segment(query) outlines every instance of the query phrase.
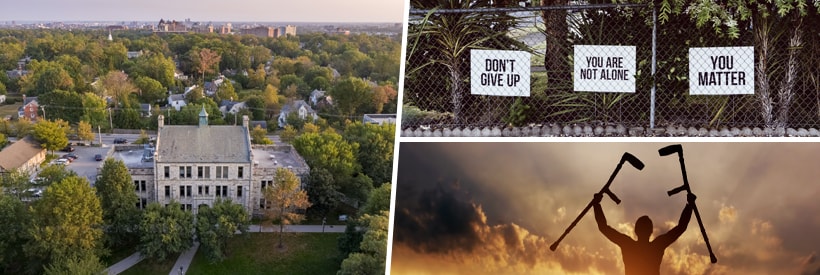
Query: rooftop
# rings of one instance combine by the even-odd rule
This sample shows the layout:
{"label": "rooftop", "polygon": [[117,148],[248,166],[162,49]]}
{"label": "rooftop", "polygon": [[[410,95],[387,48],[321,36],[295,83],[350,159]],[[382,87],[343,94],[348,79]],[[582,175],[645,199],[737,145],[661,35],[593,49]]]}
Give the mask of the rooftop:
{"label": "rooftop", "polygon": [[307,168],[305,161],[301,158],[293,147],[289,145],[275,145],[271,146],[256,146],[252,148],[253,156],[253,161],[254,165],[258,165],[259,168],[280,168],[278,167],[287,168],[289,167],[294,168]]}
{"label": "rooftop", "polygon": [[8,146],[0,152],[0,171],[15,169],[20,167],[38,154],[45,150],[30,136],[26,136],[26,137]]}
{"label": "rooftop", "polygon": [[229,163],[250,162],[249,150],[250,145],[247,132],[243,126],[227,126],[223,125],[215,126],[200,126],[175,125],[171,126],[163,126],[158,133],[157,143],[158,161],[163,162],[220,162]]}
{"label": "rooftop", "polygon": [[130,149],[119,151],[114,151],[112,157],[123,161],[127,168],[131,169],[148,168],[153,168],[154,164],[152,160],[144,161],[144,157],[146,154],[150,156],[152,150],[140,148],[138,149]]}

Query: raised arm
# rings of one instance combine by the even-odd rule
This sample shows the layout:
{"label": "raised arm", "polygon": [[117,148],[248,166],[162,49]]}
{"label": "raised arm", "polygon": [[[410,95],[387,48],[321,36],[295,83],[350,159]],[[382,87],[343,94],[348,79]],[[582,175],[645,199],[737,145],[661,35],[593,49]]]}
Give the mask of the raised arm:
{"label": "raised arm", "polygon": [[686,230],[690,221],[691,215],[693,210],[692,207],[694,204],[696,197],[694,194],[689,193],[687,196],[687,203],[683,210],[679,219],[679,222],[676,226],[666,233],[656,238],[653,242],[656,242],[664,247],[667,247],[677,240]]}
{"label": "raised arm", "polygon": [[608,225],[605,216],[601,207],[600,202],[602,198],[601,194],[595,193],[592,203],[596,221],[598,226],[599,231],[611,241],[616,244],[620,245],[626,243],[631,240],[629,237],[619,232]]}

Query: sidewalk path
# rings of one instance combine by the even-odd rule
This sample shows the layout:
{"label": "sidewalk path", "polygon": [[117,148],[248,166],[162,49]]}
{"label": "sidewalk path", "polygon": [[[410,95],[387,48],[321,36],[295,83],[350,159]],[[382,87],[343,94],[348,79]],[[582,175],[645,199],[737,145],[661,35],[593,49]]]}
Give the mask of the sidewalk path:
{"label": "sidewalk path", "polygon": [[115,264],[111,266],[107,269],[107,274],[112,275],[116,275],[121,273],[140,262],[143,258],[141,256],[140,252],[135,252],[135,253]]}
{"label": "sidewalk path", "polygon": [[196,253],[199,246],[199,242],[195,242],[193,246],[186,251],[182,253],[169,273],[169,275],[173,275],[184,274],[188,271],[188,268],[193,258]]}
{"label": "sidewalk path", "polygon": [[[323,225],[284,225],[284,232],[296,232],[315,233],[319,233],[323,232],[328,233],[344,233],[346,225],[325,225],[323,230]],[[260,225],[250,225],[248,232],[270,232],[279,233],[279,225],[266,225],[261,228],[260,229]]]}

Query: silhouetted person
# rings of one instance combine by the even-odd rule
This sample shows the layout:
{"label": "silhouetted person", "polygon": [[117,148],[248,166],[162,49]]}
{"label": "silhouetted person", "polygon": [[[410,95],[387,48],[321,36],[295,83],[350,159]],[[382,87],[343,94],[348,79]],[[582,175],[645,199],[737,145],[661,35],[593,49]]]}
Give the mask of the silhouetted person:
{"label": "silhouetted person", "polygon": [[668,232],[657,237],[651,241],[649,239],[653,231],[653,225],[651,219],[646,216],[642,216],[636,221],[634,229],[637,237],[637,241],[626,235],[619,232],[608,225],[600,204],[603,195],[595,193],[593,201],[593,206],[596,220],[599,230],[611,241],[620,246],[625,268],[626,275],[645,274],[659,274],[660,267],[665,249],[680,237],[685,231],[690,220],[692,212],[692,207],[696,198],[694,194],[687,194],[687,203],[682,212],[678,224]]}

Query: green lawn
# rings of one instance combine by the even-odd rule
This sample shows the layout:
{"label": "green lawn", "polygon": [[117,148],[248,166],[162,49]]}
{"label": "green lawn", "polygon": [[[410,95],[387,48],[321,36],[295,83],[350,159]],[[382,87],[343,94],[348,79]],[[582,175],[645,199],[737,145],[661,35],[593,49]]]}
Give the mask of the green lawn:
{"label": "green lawn", "polygon": [[14,104],[8,105],[4,104],[0,104],[0,119],[1,119],[7,115],[12,115],[10,116],[15,117],[17,116],[17,112],[19,107],[22,106],[22,103],[16,103]]}
{"label": "green lawn", "polygon": [[337,244],[337,238],[343,234],[332,233],[284,233],[284,249],[277,249],[278,235],[274,233],[250,233],[246,236],[242,236],[232,239],[228,245],[229,257],[220,263],[211,264],[204,253],[200,250],[196,255],[189,269],[185,274],[335,274],[339,266]]}

